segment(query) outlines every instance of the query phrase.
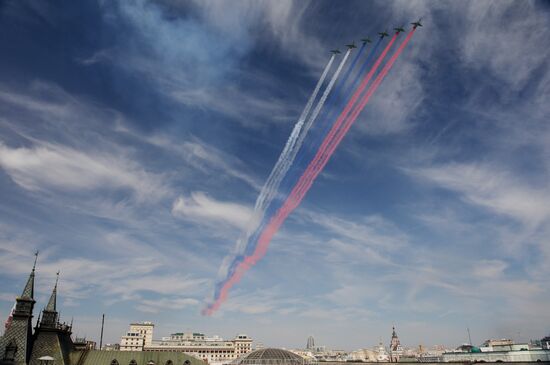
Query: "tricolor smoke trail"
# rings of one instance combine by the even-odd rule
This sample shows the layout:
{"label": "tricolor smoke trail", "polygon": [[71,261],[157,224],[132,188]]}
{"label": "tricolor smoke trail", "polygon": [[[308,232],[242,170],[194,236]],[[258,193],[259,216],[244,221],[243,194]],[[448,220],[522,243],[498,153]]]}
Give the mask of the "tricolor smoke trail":
{"label": "tricolor smoke trail", "polygon": [[255,204],[252,217],[247,224],[246,228],[237,240],[233,253],[225,257],[218,273],[218,278],[224,278],[228,275],[228,271],[230,267],[244,251],[251,235],[256,229],[263,216],[265,209],[269,203],[269,200],[272,195],[271,191],[278,188],[277,180],[285,163],[288,159],[288,156],[292,154],[292,150],[296,148],[296,143],[306,120],[335,59],[334,53],[330,58],[323,71],[298,120],[294,126],[292,131],[275,165],[260,192]]}
{"label": "tricolor smoke trail", "polygon": [[250,241],[250,237],[264,217],[265,211],[276,194],[280,184],[287,172],[289,167],[292,163],[301,144],[311,125],[315,119],[320,105],[324,104],[324,102],[348,57],[350,53],[347,53],[329,82],[329,86],[325,90],[313,113],[315,113],[310,115],[311,109],[334,61],[335,55],[331,56],[306,105],[292,131],[276,163],[264,185],[256,201],[253,214],[245,229],[237,241],[235,248],[232,254],[225,257],[218,273],[218,284],[215,290],[217,292],[224,278],[227,278],[231,273],[231,269],[240,262],[247,247]]}
{"label": "tricolor smoke trail", "polygon": [[[342,99],[343,89],[361,57],[367,43],[363,43],[344,75],[337,83],[334,90],[330,95],[323,110],[323,113],[316,123],[315,128],[310,134],[309,140],[306,145],[302,144],[302,148],[297,152],[299,153],[290,167],[279,189],[279,193],[276,200],[272,200],[261,221],[253,235],[249,237],[251,244],[247,247],[246,254],[251,255],[255,249],[255,245],[258,241],[258,237],[291,192],[293,186],[299,178],[302,172],[307,166],[307,158],[312,158],[315,151],[321,143],[323,138],[331,127],[331,118],[338,109],[337,103]],[[357,79],[359,79],[372,59],[380,43],[381,38],[367,57],[357,74]],[[346,101],[351,94],[350,89],[358,80],[354,80],[344,93]]]}
{"label": "tricolor smoke trail", "polygon": [[413,29],[374,80],[363,96],[362,95],[364,90],[397,38],[397,32],[391,40],[361,83],[325,138],[315,156],[294,187],[282,206],[266,227],[262,231],[255,249],[252,255],[244,257],[221,287],[215,298],[214,302],[205,309],[202,313],[211,314],[220,307],[227,297],[229,289],[238,282],[244,273],[259,260],[264,256],[271,240],[285,220],[300,203],[303,199],[315,180],[329,160],[335,150],[370,99],[410,40],[414,33]]}

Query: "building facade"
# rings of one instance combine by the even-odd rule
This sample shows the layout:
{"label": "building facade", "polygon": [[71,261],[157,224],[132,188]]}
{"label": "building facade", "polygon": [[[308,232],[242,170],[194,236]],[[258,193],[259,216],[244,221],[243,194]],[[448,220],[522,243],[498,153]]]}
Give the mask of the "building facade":
{"label": "building facade", "polygon": [[153,340],[153,336],[154,324],[151,322],[144,322],[140,323],[134,323],[130,324],[130,328],[128,332],[121,337],[120,344],[120,351],[142,351],[145,346],[150,346]]}
{"label": "building facade", "polygon": [[131,324],[128,332],[121,337],[120,349],[123,351],[173,351],[185,353],[212,364],[226,364],[251,352],[253,340],[248,336],[244,334],[240,334],[231,340],[225,340],[218,336],[208,337],[201,333],[175,333],[157,340],[153,340],[153,334],[154,324],[149,322]]}

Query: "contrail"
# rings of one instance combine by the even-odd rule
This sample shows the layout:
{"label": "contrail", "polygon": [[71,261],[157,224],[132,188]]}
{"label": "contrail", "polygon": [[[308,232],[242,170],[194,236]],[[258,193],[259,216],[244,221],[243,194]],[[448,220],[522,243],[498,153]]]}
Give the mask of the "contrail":
{"label": "contrail", "polygon": [[322,151],[321,147],[315,158],[302,176],[304,179],[295,186],[297,193],[294,198],[297,200],[293,204],[298,204],[303,198],[315,179],[322,170],[337,147],[345,135],[357,118],[359,114],[364,108],[378,87],[408,43],[414,33],[415,29],[412,29],[399,47],[377,76],[365,94],[360,102],[355,108],[346,121],[341,129],[330,135],[334,136],[329,140],[329,135],[324,143],[325,147]]}
{"label": "contrail", "polygon": [[[234,254],[225,258],[220,269],[218,277],[219,279],[215,289],[214,298],[217,299],[220,287],[224,284],[224,280],[233,274],[233,269],[241,262],[244,257],[244,251],[250,251],[255,249],[249,245],[250,239],[254,232],[262,231],[264,225],[260,225],[265,215],[265,211],[277,193],[280,185],[292,164],[310,128],[318,116],[333,88],[352,50],[348,49],[324,91],[315,108],[307,120],[300,119],[294,129],[284,149],[263,188],[262,192],[258,198],[251,223],[248,228],[238,240],[236,249]],[[258,203],[261,197],[261,204]]]}
{"label": "contrail", "polygon": [[[218,297],[214,303],[204,310],[205,314],[209,314],[218,309],[221,304],[227,297],[229,289],[236,283],[249,268],[265,255],[268,246],[272,238],[289,215],[300,203],[316,178],[325,166],[334,151],[382,81],[392,67],[396,60],[410,40],[414,32],[413,29],[373,82],[359,103],[355,104],[360,97],[370,79],[395,41],[397,35],[396,33],[373,67],[351,99],[324,141],[321,147],[283,205],[262,233],[253,255],[245,257],[243,261],[236,267],[234,273],[230,276],[221,289]],[[349,114],[354,105],[355,107],[350,116],[342,126],[342,122]]]}
{"label": "contrail", "polygon": [[[304,156],[309,150],[320,144],[323,136],[330,127],[330,120],[335,109],[334,106],[337,98],[341,98],[342,90],[350,76],[366,47],[366,43],[363,43],[344,75],[338,80],[333,92],[331,92],[322,111],[320,119],[316,123],[316,128],[326,130],[324,134],[312,135],[315,140],[319,140],[319,142],[308,143],[307,147],[302,145],[301,150],[295,151],[300,154],[294,158],[294,162],[290,165],[281,183],[284,181],[286,182],[282,187],[278,189],[280,204],[285,201],[295,180],[293,177],[294,173],[288,173],[291,167],[293,171],[302,171],[301,167]],[[249,239],[253,242],[257,241],[258,236],[269,221],[270,217],[276,212],[277,208],[272,199],[272,202],[264,214],[261,223],[256,229],[255,233]],[[367,57],[365,63],[368,63],[374,53],[371,51]],[[362,74],[362,70],[366,67],[364,63],[358,74],[358,78]],[[380,42],[378,42],[373,50],[375,51]],[[348,94],[346,98],[350,98]],[[298,176],[295,177],[297,181]]]}
{"label": "contrail", "polygon": [[253,214],[247,225],[246,229],[242,232],[236,243],[233,253],[225,257],[219,270],[217,278],[222,279],[226,277],[231,266],[236,261],[246,248],[249,238],[252,233],[257,227],[262,217],[270,196],[269,192],[273,189],[276,177],[280,175],[280,171],[284,163],[288,158],[288,156],[295,147],[296,142],[299,136],[305,122],[334,61],[336,55],[332,54],[323,71],[299,118],[292,131],[275,165],[261,190],[254,207]]}

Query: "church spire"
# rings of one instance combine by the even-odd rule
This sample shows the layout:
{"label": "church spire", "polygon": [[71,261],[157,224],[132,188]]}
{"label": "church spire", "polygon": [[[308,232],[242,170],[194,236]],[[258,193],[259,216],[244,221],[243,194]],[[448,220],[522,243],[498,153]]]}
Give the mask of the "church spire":
{"label": "church spire", "polygon": [[35,251],[35,258],[32,270],[21,296],[23,298],[33,299],[34,293],[34,288],[35,270],[39,251]]}
{"label": "church spire", "polygon": [[56,305],[57,289],[58,281],[60,272],[58,271],[56,274],[56,281],[51,295],[48,303],[45,309],[47,311],[56,312]]}

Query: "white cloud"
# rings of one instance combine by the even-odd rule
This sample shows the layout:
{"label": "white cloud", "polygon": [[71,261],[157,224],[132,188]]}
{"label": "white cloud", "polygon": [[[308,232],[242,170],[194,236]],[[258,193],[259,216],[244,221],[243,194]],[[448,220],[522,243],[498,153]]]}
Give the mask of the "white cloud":
{"label": "white cloud", "polygon": [[550,207],[547,203],[548,187],[539,188],[530,186],[518,177],[514,177],[508,171],[475,163],[469,164],[450,163],[444,165],[422,168],[404,170],[410,174],[424,179],[442,187],[460,193],[465,201],[484,207],[495,213],[506,215],[529,225],[535,226],[549,217],[550,213]]}
{"label": "white cloud", "polygon": [[205,223],[218,222],[225,223],[238,228],[243,229],[247,226],[248,221],[252,215],[252,210],[248,207],[240,204],[215,200],[202,192],[194,192],[188,197],[181,196],[175,200],[172,209],[172,213],[198,222],[204,221]]}
{"label": "white cloud", "polygon": [[112,188],[123,188],[133,190],[139,198],[163,196],[167,191],[158,177],[146,172],[133,161],[110,155],[97,153],[95,154],[82,152],[68,147],[45,143],[28,148],[24,147],[11,148],[0,142],[0,165],[18,185],[26,189],[34,191],[57,189],[64,189],[73,191]]}

